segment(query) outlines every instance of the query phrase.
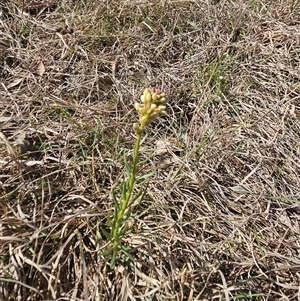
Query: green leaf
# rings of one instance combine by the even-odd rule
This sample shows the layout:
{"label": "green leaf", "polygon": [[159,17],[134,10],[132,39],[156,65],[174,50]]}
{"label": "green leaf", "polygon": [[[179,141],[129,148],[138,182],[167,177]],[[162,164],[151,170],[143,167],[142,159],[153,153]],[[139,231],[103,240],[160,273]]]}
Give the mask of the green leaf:
{"label": "green leaf", "polygon": [[128,163],[127,158],[125,152],[124,153],[124,163],[126,172],[126,176],[129,178],[131,174],[132,170],[132,168],[130,164]]}
{"label": "green leaf", "polygon": [[138,177],[138,180],[144,180],[148,179],[154,175],[156,173],[152,171],[153,172],[148,173]]}
{"label": "green leaf", "polygon": [[115,211],[119,211],[120,207],[120,205],[118,201],[116,196],[115,191],[116,190],[112,189],[112,196],[115,207],[116,208]]}
{"label": "green leaf", "polygon": [[147,138],[148,136],[149,135],[145,134],[140,143],[141,146]]}
{"label": "green leaf", "polygon": [[125,261],[134,261],[134,260],[133,256],[129,253],[130,248],[125,246],[121,245],[121,249],[120,252],[124,254],[127,258],[126,257]]}
{"label": "green leaf", "polygon": [[113,251],[113,249],[114,248],[110,247],[109,248],[103,251],[102,255],[106,257],[106,256],[110,255]]}
{"label": "green leaf", "polygon": [[110,267],[112,270],[115,266],[116,262],[116,257],[117,256],[113,255],[110,262]]}
{"label": "green leaf", "polygon": [[140,204],[142,200],[143,200],[145,195],[147,191],[147,188],[145,187],[141,187],[137,193],[138,194],[134,195],[130,201],[128,206],[131,206],[139,197],[140,199],[138,203]]}
{"label": "green leaf", "polygon": [[149,156],[143,160],[139,160],[137,164],[138,166],[142,165],[146,165],[149,161],[151,159],[152,155]]}
{"label": "green leaf", "polygon": [[122,193],[123,202],[126,198],[126,195],[128,190],[127,186],[127,182],[123,182],[121,185]]}
{"label": "green leaf", "polygon": [[102,230],[101,228],[101,232],[105,237],[106,239],[110,240],[111,238],[111,233],[107,231],[103,228]]}
{"label": "green leaf", "polygon": [[130,207],[140,196],[145,194],[145,192],[142,186],[139,191],[133,196],[132,197],[129,203],[128,202],[128,207]]}

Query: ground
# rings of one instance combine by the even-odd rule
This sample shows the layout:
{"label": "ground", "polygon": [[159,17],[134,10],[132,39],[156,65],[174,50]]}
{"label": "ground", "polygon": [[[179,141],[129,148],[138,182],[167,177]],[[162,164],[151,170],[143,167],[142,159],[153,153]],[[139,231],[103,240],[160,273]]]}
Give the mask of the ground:
{"label": "ground", "polygon": [[[300,101],[300,2],[293,0],[262,0],[138,1],[54,0],[42,1],[13,0],[0,2],[0,300],[147,300],[300,300],[300,266],[299,224],[300,220]],[[139,178],[150,175],[143,183],[138,182],[136,187],[145,193],[142,201],[133,205],[128,225],[128,233],[121,239],[128,256],[120,253],[114,266],[110,265],[110,217],[114,209],[112,191],[121,199],[120,185],[126,178],[125,163],[130,164],[136,137],[131,125],[138,120],[134,105],[146,87],[160,88],[169,97],[166,112],[149,126],[140,153]]]}

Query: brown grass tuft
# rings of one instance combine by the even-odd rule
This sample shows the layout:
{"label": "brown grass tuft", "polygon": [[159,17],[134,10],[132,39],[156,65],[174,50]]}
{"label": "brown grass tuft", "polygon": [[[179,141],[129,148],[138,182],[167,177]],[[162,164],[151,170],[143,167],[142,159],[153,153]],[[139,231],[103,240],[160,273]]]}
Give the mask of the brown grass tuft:
{"label": "brown grass tuft", "polygon": [[[300,107],[299,103],[300,77],[299,67],[300,39],[299,23],[300,7],[298,1],[98,1],[27,1],[1,1],[0,8],[0,292],[0,300],[232,300],[300,300],[300,266],[299,226],[300,218]],[[152,125],[142,149],[141,160],[153,155],[139,173],[156,171],[146,187],[146,199],[136,210],[137,215],[130,221],[134,231],[123,240],[133,259],[126,258],[112,272],[104,253],[109,243],[103,233],[107,230],[107,217],[113,206],[110,189],[124,176],[124,153],[131,160],[133,141],[132,124],[137,117],[132,106],[143,89],[149,86],[159,87],[169,95],[168,114]]]}

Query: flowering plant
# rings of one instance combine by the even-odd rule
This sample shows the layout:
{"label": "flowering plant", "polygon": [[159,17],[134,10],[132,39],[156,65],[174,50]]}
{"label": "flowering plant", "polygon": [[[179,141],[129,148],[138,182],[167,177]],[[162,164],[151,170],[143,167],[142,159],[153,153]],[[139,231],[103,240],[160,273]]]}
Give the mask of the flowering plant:
{"label": "flowering plant", "polygon": [[127,234],[129,230],[128,221],[132,215],[132,206],[138,199],[143,197],[143,188],[136,194],[134,194],[134,190],[136,182],[137,167],[139,162],[139,151],[142,139],[142,135],[146,127],[161,114],[165,112],[167,99],[164,93],[157,89],[152,89],[146,88],[141,97],[142,103],[135,103],[135,108],[139,117],[139,122],[132,125],[136,135],[136,140],[133,155],[133,161],[131,166],[125,161],[128,178],[124,180],[124,182],[120,184],[122,193],[121,199],[118,199],[113,190],[114,210],[111,222],[111,233],[112,245],[109,250],[112,255],[110,266],[113,267],[115,263],[119,251],[124,251],[128,257],[129,255],[125,247],[121,243],[122,238]]}

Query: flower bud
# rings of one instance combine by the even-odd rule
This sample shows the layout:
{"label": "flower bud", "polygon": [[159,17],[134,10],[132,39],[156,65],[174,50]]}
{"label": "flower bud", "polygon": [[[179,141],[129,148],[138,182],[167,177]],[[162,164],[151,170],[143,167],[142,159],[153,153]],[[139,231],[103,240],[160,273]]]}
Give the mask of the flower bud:
{"label": "flower bud", "polygon": [[145,94],[145,96],[149,93],[151,93],[150,89],[146,88],[143,93],[144,96]]}
{"label": "flower bud", "polygon": [[161,105],[159,105],[158,108],[159,112],[161,112],[165,111],[166,107],[167,106]]}
{"label": "flower bud", "polygon": [[148,92],[145,96],[145,101],[148,103],[150,103],[152,99],[152,96],[150,92]]}
{"label": "flower bud", "polygon": [[150,116],[151,121],[157,117],[158,117],[158,116],[160,112],[159,111],[155,111],[151,113]]}
{"label": "flower bud", "polygon": [[167,103],[167,101],[166,97],[163,97],[159,99],[158,103],[163,105]]}
{"label": "flower bud", "polygon": [[141,120],[141,124],[142,126],[146,126],[147,125],[148,117],[146,116],[142,116]]}
{"label": "flower bud", "polygon": [[133,126],[133,128],[136,134],[138,134],[140,130],[139,125],[136,123],[134,123]]}
{"label": "flower bud", "polygon": [[159,97],[157,93],[153,93],[152,95],[152,99],[155,103],[158,98],[159,100]]}
{"label": "flower bud", "polygon": [[139,103],[136,102],[134,105],[134,106],[137,112],[138,111],[139,112],[141,108]]}
{"label": "flower bud", "polygon": [[148,114],[149,113],[153,112],[157,107],[156,104],[153,104],[153,102],[148,110]]}

